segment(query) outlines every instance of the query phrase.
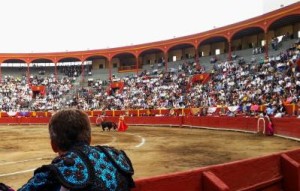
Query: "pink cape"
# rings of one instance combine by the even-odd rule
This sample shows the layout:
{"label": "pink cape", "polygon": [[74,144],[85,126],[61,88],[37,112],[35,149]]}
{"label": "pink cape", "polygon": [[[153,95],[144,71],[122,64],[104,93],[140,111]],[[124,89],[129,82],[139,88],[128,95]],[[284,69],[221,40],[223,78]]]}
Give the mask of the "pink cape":
{"label": "pink cape", "polygon": [[124,120],[121,120],[120,118],[118,125],[118,130],[119,132],[123,132],[127,130],[128,126],[125,124]]}
{"label": "pink cape", "polygon": [[273,135],[274,133],[274,131],[273,126],[271,122],[269,122],[266,129],[266,134],[269,135]]}

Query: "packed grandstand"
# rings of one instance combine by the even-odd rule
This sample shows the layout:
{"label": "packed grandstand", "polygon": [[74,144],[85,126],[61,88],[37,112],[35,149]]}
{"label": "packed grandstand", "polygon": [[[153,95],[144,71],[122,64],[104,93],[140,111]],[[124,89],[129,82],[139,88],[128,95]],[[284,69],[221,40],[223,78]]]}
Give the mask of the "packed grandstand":
{"label": "packed grandstand", "polygon": [[[166,70],[165,63],[158,63],[136,73],[119,77],[117,72],[108,79],[104,79],[94,74],[90,64],[83,69],[77,65],[58,67],[60,74],[58,78],[48,69],[46,73],[40,66],[38,72],[30,75],[29,79],[20,72],[13,75],[2,74],[3,78],[0,91],[2,111],[50,111],[73,107],[85,110],[102,110],[156,109],[205,108],[193,113],[193,115],[205,115],[214,113],[216,107],[227,107],[218,114],[233,116],[238,114],[257,115],[260,111],[260,106],[264,105],[264,110],[268,115],[280,117],[287,115],[300,115],[295,109],[292,114],[286,112],[285,105],[295,104],[300,108],[300,68],[299,64],[300,54],[300,38],[285,34],[281,36],[281,40],[269,50],[269,57],[265,58],[264,50],[260,54],[255,52],[255,48],[251,49],[252,54],[246,59],[236,51],[231,59],[221,59],[217,56],[210,57],[209,63],[204,64],[193,58],[185,58],[176,62],[168,62],[168,70]],[[82,82],[82,75],[87,75],[86,83]]]}

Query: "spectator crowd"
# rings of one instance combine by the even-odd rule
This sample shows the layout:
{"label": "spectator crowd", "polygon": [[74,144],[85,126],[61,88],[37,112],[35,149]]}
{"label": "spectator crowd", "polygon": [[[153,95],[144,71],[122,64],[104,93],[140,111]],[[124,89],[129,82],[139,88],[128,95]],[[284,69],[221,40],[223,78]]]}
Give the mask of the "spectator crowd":
{"label": "spectator crowd", "polygon": [[[68,77],[64,77],[56,81],[53,75],[40,77],[35,76],[30,78],[30,85],[26,83],[25,77],[17,78],[10,76],[5,76],[0,86],[0,103],[2,111],[19,111],[23,110],[42,111],[54,110],[64,108],[76,107],[80,109],[91,110],[116,110],[139,109],[148,109],[197,108],[202,107],[206,108],[219,106],[224,107],[235,108],[222,113],[231,116],[238,112],[242,112],[251,115],[256,115],[260,105],[265,105],[267,114],[272,115],[282,116],[286,114],[284,105],[289,104],[298,104],[300,109],[300,68],[299,64],[300,52],[300,43],[298,39],[290,48],[270,57],[265,59],[258,59],[254,58],[250,61],[246,61],[241,57],[236,56],[231,60],[219,60],[215,57],[211,62],[214,66],[210,74],[210,79],[207,83],[197,82],[192,82],[191,79],[194,75],[208,72],[199,63],[186,61],[179,65],[178,68],[173,68],[168,71],[150,69],[149,71],[144,71],[137,75],[132,75],[119,79],[125,85],[121,88],[111,88],[100,81],[93,82],[90,86],[83,87],[75,86],[69,77],[80,76],[80,68],[74,68],[70,69],[60,68]],[[34,93],[30,87],[32,85],[42,85],[46,87],[46,91],[44,95]],[[204,110],[197,115],[205,115],[206,111]]]}

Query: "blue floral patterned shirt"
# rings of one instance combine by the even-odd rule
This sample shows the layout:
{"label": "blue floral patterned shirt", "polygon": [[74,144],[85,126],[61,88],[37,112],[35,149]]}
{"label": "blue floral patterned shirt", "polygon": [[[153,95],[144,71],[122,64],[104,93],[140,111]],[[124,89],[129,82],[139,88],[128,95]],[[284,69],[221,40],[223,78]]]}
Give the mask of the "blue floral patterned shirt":
{"label": "blue floral patterned shirt", "polygon": [[134,171],[130,160],[127,156],[124,151],[115,149],[116,148],[105,146],[96,146],[80,145],[73,148],[65,154],[54,159],[50,165],[45,165],[37,169],[34,173],[34,176],[18,191],[58,191],[64,188],[71,191],[75,190],[94,191],[126,191],[135,186],[132,177]]}

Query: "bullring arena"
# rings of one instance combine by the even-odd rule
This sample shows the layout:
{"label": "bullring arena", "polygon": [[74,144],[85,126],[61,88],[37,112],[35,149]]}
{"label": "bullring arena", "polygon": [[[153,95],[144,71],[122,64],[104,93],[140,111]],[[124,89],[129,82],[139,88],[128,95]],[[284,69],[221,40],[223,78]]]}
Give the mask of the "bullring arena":
{"label": "bullring arena", "polygon": [[[260,135],[231,132],[222,132],[211,130],[189,129],[184,129],[165,127],[157,127],[131,126],[129,130],[123,133],[117,132],[103,132],[97,127],[93,127],[93,139],[92,144],[105,145],[113,146],[120,149],[124,149],[132,160],[136,172],[134,178],[143,178],[193,169],[209,165],[219,164],[231,161],[260,156],[282,151],[298,148],[300,143],[295,141],[274,137],[265,137]],[[49,145],[47,127],[44,125],[33,125],[31,126],[10,126],[2,127],[0,131],[2,136],[2,140],[0,145],[2,149],[0,154],[1,162],[1,169],[0,173],[1,181],[18,188],[25,183],[32,176],[32,170],[44,164],[49,163],[54,156]],[[188,141],[184,138],[188,136]]]}
{"label": "bullring arena", "polygon": [[[93,125],[92,132],[92,145],[107,145],[125,150],[132,161],[135,171],[134,178],[137,186],[132,191],[251,191],[300,191],[300,34],[300,1],[296,3],[244,21],[208,31],[183,37],[162,41],[124,47],[82,51],[47,53],[0,53],[0,94],[1,98],[0,127],[0,181],[17,189],[31,177],[34,170],[44,164],[48,164],[55,156],[50,147],[47,123],[55,111],[66,108],[77,108],[85,111]],[[109,121],[118,122],[122,116],[129,127],[126,132],[104,131],[95,125],[100,116]]]}
{"label": "bullring arena", "polygon": [[[252,118],[246,120],[242,118],[210,117],[202,117],[201,121],[195,117],[158,117],[135,117],[125,118],[128,124],[136,123],[140,125],[130,125],[126,132],[108,131],[103,132],[100,127],[92,126],[92,145],[108,145],[125,150],[132,161],[135,171],[134,177],[137,181],[137,190],[167,190],[174,186],[171,190],[184,189],[171,181],[180,180],[185,187],[189,185],[191,190],[199,187],[200,175],[204,172],[210,172],[214,170],[224,176],[221,169],[226,173],[231,173],[232,164],[235,170],[242,170],[231,175],[233,179],[243,179],[239,176],[244,176],[245,171],[256,174],[258,180],[274,178],[282,178],[278,171],[276,175],[279,159],[278,153],[293,150],[290,155],[295,157],[300,144],[296,138],[289,139],[272,136],[266,136],[262,134],[262,128],[260,133],[256,132],[258,119]],[[16,188],[20,187],[31,177],[33,170],[42,165],[50,162],[55,155],[50,148],[47,125],[33,124],[49,119],[43,116],[37,119],[23,118],[18,119],[19,124],[3,125],[0,130],[2,137],[0,145],[1,149],[0,155],[1,161],[0,177],[2,181]],[[278,182],[264,180],[259,187],[277,186]],[[284,134],[285,129],[291,128],[286,125],[276,129],[276,133]],[[256,173],[260,168],[266,177],[260,177]],[[110,121],[117,121],[118,117],[110,117]],[[31,124],[22,124],[22,120],[29,122],[31,119]],[[96,117],[91,117],[91,122],[96,123]],[[233,186],[242,186],[235,180]],[[295,128],[299,122],[289,124]],[[244,187],[252,185],[242,181]],[[281,120],[273,122],[277,127]],[[206,167],[206,166],[220,164],[221,166]],[[244,161],[234,162],[242,159],[249,159]],[[225,162],[233,162],[229,165]],[[196,182],[194,178],[199,178]],[[190,122],[185,123],[186,119]]]}

